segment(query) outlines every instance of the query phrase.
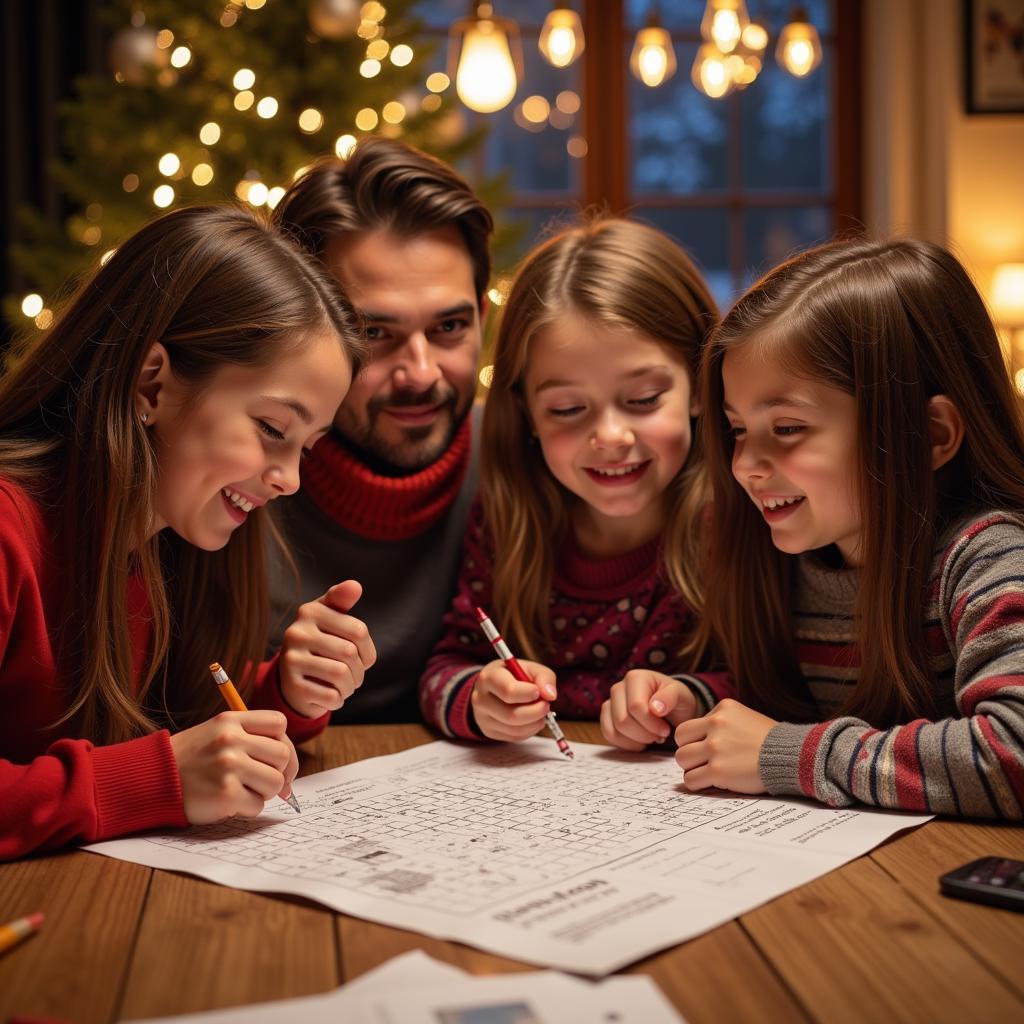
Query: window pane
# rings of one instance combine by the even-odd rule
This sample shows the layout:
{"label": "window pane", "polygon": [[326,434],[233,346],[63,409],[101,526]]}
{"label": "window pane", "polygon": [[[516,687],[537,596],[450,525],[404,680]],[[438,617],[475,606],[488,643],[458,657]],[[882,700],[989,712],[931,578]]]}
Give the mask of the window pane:
{"label": "window pane", "polygon": [[695,57],[696,47],[690,44],[675,44],[679,69],[673,78],[656,88],[649,88],[629,74],[629,127],[632,158],[631,189],[634,194],[664,194],[689,195],[697,192],[718,191],[727,187],[727,107],[722,102],[708,98],[694,88],[689,77],[689,69]]}
{"label": "window pane", "polygon": [[831,234],[831,212],[826,206],[784,208],[748,208],[744,215],[744,229],[747,263],[744,286],[748,286],[762,274],[796,252],[828,239]]}
{"label": "window pane", "polygon": [[631,213],[632,217],[657,227],[672,237],[685,249],[701,270],[719,306],[724,309],[734,298],[735,286],[730,269],[728,246],[729,236],[728,223],[729,213],[723,208],[636,207]]}
{"label": "window pane", "polygon": [[799,79],[784,71],[772,60],[767,62],[761,74],[740,96],[743,130],[742,183],[748,189],[808,189],[830,191],[831,173],[829,156],[830,64],[835,55],[832,46],[825,46],[822,66],[806,78]]}

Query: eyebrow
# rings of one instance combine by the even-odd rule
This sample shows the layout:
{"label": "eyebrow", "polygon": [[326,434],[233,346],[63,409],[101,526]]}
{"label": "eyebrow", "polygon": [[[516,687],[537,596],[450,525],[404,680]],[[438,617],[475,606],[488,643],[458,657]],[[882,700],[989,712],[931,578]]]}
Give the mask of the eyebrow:
{"label": "eyebrow", "polygon": [[[659,372],[670,373],[670,368],[665,365],[658,364],[641,367],[624,375],[624,379],[630,380],[653,373]],[[558,387],[570,387],[578,385],[579,381],[553,378],[544,381],[536,387],[534,394],[537,394],[545,390]]]}
{"label": "eyebrow", "polygon": [[[756,404],[753,411],[757,412],[780,407],[815,408],[815,404],[792,396],[776,396],[761,401]],[[737,411],[727,402],[723,402],[723,409],[727,412],[735,413]]]}
{"label": "eyebrow", "polygon": [[300,402],[296,399],[284,396],[265,395],[261,395],[259,400],[271,401],[285,406],[297,414],[306,424],[310,424],[314,418],[312,413]]}
{"label": "eyebrow", "polygon": [[[454,316],[467,314],[472,315],[476,308],[473,303],[466,301],[433,313],[429,319],[434,320],[441,320]],[[400,322],[402,318],[381,312],[372,310],[356,309],[357,314],[364,322],[373,323],[392,324]]]}

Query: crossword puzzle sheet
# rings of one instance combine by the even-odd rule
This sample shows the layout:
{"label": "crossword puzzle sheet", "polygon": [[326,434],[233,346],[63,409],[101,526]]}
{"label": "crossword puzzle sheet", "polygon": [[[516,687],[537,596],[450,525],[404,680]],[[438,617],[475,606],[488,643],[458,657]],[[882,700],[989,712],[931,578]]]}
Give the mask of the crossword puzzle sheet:
{"label": "crossword puzzle sheet", "polygon": [[150,866],[187,872],[239,889],[298,894],[348,914],[473,945],[516,959],[591,975],[603,975],[653,952],[705,932],[864,853],[894,833],[927,821],[927,816],[828,807],[776,798],[686,793],[675,760],[658,753],[629,754],[606,747],[575,743],[575,761],[564,760],[551,740],[535,738],[521,744],[468,746],[439,742],[295,780],[301,815],[274,800],[260,817],[94,844],[85,849]]}

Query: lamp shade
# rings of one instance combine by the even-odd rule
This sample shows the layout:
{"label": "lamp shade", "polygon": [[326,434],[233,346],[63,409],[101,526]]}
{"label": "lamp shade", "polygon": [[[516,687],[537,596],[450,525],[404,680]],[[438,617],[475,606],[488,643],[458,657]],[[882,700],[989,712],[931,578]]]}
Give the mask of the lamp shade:
{"label": "lamp shade", "polygon": [[996,321],[1000,326],[1017,328],[1024,327],[1024,263],[1008,263],[997,266],[993,277],[991,291],[991,309]]}

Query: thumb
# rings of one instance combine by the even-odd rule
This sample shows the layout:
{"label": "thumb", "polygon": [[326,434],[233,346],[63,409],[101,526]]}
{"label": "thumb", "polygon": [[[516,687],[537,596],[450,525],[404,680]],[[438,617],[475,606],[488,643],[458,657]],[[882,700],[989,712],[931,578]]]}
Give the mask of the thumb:
{"label": "thumb", "polygon": [[361,584],[354,580],[347,580],[331,587],[319,600],[323,604],[336,611],[346,613],[357,603],[363,592]]}
{"label": "thumb", "polygon": [[676,680],[666,680],[667,681],[653,693],[649,701],[649,707],[652,714],[661,718],[665,717],[675,710],[682,695],[683,685]]}

